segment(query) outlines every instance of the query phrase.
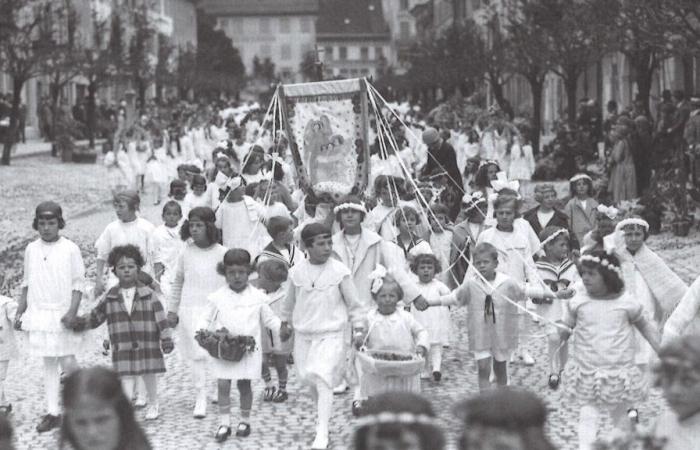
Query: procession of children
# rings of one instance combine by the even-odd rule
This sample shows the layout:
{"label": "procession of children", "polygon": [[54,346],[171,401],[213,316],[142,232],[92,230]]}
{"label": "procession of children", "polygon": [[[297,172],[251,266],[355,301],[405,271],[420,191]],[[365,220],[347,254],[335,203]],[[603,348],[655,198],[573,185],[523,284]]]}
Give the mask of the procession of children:
{"label": "procession of children", "polygon": [[[3,296],[0,353],[0,409],[7,415],[13,408],[2,387],[9,363],[15,356],[14,334],[27,333],[28,353],[43,360],[45,411],[36,428],[41,433],[61,426],[60,374],[71,375],[92,342],[84,333],[105,323],[113,367],[134,405],[146,407],[145,420],[157,420],[171,400],[158,395],[159,375],[166,371],[165,356],[173,351],[191,365],[191,404],[193,421],[215,413],[219,420],[210,437],[220,444],[233,436],[242,439],[261,430],[252,429],[250,419],[256,412],[253,380],[264,380],[263,402],[288,402],[290,372],[309,391],[315,407],[316,427],[308,436],[312,449],[342,448],[329,427],[336,394],[352,391],[352,413],[362,417],[373,398],[390,391],[419,393],[423,383],[440,384],[450,375],[443,364],[452,347],[467,348],[474,359],[475,383],[482,392],[518,383],[509,370],[513,364],[535,365],[531,349],[539,337],[547,341],[547,372],[542,375],[549,390],[561,389],[579,404],[578,448],[591,449],[601,430],[601,414],[609,414],[616,429],[628,429],[639,421],[640,405],[649,393],[652,368],[661,343],[682,335],[698,310],[700,295],[687,287],[645,243],[650,227],[640,216],[624,216],[611,205],[599,205],[592,196],[593,178],[583,172],[570,179],[570,199],[563,209],[557,208],[557,190],[550,184],[539,184],[535,191],[536,207],[526,212],[518,179],[528,179],[529,165],[516,159],[532,153],[515,136],[501,154],[489,146],[479,150],[501,160],[459,157],[465,165],[457,206],[441,203],[451,183],[419,181],[411,169],[374,173],[366,193],[348,194],[331,203],[296,186],[290,149],[278,155],[284,135],[264,136],[257,127],[242,127],[243,139],[229,140],[224,129],[211,126],[205,135],[198,127],[182,138],[162,132],[154,139],[127,140],[106,158],[116,217],[95,241],[96,279],[88,280],[81,250],[59,231],[66,225],[61,206],[50,200],[36,206],[33,226],[39,236],[26,248],[21,296],[16,301]],[[455,340],[452,319],[456,309],[466,307],[466,341]],[[161,211],[162,223],[155,226],[140,215],[147,198]],[[430,160],[436,132],[423,129],[423,155]],[[239,410],[232,411],[231,390],[235,380]]]}

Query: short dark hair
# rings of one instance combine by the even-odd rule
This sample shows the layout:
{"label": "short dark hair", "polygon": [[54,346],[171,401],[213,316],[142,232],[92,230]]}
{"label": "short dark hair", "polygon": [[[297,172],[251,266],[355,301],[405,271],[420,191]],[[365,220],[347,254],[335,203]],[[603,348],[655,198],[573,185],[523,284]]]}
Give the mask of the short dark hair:
{"label": "short dark hair", "polygon": [[275,238],[279,234],[286,231],[294,223],[289,217],[283,216],[274,216],[267,220],[266,227],[267,231],[271,238]]}
{"label": "short dark hair", "polygon": [[180,216],[182,216],[182,209],[181,205],[177,202],[173,200],[168,200],[164,205],[162,210],[162,214],[166,214],[165,213],[168,208],[174,208],[178,211]]}
{"label": "short dark hair", "polygon": [[199,174],[195,174],[192,179],[191,181],[191,185],[193,186],[195,185],[204,186],[208,185],[205,177]]}
{"label": "short dark hair", "polygon": [[235,248],[229,250],[224,254],[223,261],[217,264],[217,271],[220,275],[224,275],[226,267],[237,266],[243,266],[247,267],[252,272],[251,259],[251,255],[247,250],[239,248]]}
{"label": "short dark hair", "polygon": [[487,242],[479,242],[474,248],[472,252],[472,257],[481,254],[487,254],[493,259],[497,261],[498,259],[498,251],[495,246]]}
{"label": "short dark hair", "polygon": [[409,206],[403,206],[396,211],[394,215],[394,222],[398,224],[400,220],[401,221],[410,217],[414,217],[417,223],[421,223],[421,218],[418,212],[413,207]]}
{"label": "short dark hair", "polygon": [[[65,221],[62,216],[58,216],[60,217],[57,217],[58,223],[58,228],[62,230],[65,226]],[[38,223],[39,217],[35,216],[32,223],[32,227],[34,230],[38,230]]]}
{"label": "short dark hair", "polygon": [[139,269],[145,265],[145,261],[143,256],[139,248],[131,244],[126,245],[114,247],[109,254],[107,263],[110,267],[115,268],[117,263],[123,258],[129,258],[134,260],[136,264]]}
{"label": "short dark hair", "polygon": [[410,268],[413,273],[417,273],[418,266],[421,264],[428,263],[433,264],[434,269],[436,275],[442,272],[441,264],[438,258],[433,254],[426,253],[422,253],[415,256],[410,264]]}
{"label": "short dark hair", "polygon": [[301,239],[305,246],[308,247],[312,246],[315,238],[318,236],[332,236],[332,232],[330,228],[322,223],[313,222],[304,226],[301,232]]}
{"label": "short dark hair", "polygon": [[447,206],[441,203],[437,203],[433,205],[430,208],[433,214],[434,215],[443,214],[449,216],[449,210]]}
{"label": "short dark hair", "polygon": [[594,193],[594,189],[592,180],[588,178],[584,177],[577,180],[576,181],[572,181],[569,183],[570,197],[573,198],[576,196],[576,192],[575,185],[578,181],[584,180],[586,183],[588,187],[588,191],[587,193],[589,197],[593,197]]}

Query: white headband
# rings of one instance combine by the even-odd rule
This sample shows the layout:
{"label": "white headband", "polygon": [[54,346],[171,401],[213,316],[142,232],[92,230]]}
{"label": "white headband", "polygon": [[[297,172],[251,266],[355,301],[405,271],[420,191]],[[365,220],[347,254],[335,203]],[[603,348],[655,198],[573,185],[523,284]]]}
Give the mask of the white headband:
{"label": "white headband", "polygon": [[363,203],[358,204],[358,203],[347,202],[341,204],[337,206],[333,209],[334,214],[337,214],[343,210],[353,210],[361,212],[367,214],[366,208]]}
{"label": "white headband", "polygon": [[479,169],[489,164],[495,165],[496,167],[500,167],[498,164],[498,162],[494,160],[482,160],[479,165]]}
{"label": "white headband", "polygon": [[559,235],[565,234],[568,239],[569,235],[569,231],[564,228],[561,228],[555,232],[543,241],[541,242],[540,247],[542,250],[545,246],[545,245],[556,239]]}
{"label": "white headband", "polygon": [[639,226],[643,228],[647,231],[649,230],[649,224],[643,219],[636,217],[632,217],[623,220],[619,222],[616,226],[616,231],[620,231],[625,227],[630,225],[634,225]]}
{"label": "white headband", "polygon": [[592,182],[593,181],[591,177],[589,175],[581,173],[582,174],[577,174],[572,177],[569,181],[571,182],[575,182],[582,179],[586,179]]}
{"label": "white headband", "polygon": [[232,190],[234,190],[238,188],[243,184],[243,180],[241,176],[233,176],[235,177],[230,177],[224,185]]}
{"label": "white headband", "polygon": [[502,171],[497,173],[497,179],[491,181],[491,185],[495,192],[499,192],[504,189],[510,189],[516,192],[518,198],[520,198],[519,189],[520,186],[518,181],[516,180],[509,181],[505,172]]}
{"label": "white headband", "polygon": [[480,203],[484,203],[488,202],[481,191],[476,191],[471,194],[467,193],[463,196],[462,201],[463,204],[468,205],[464,212],[467,212],[476,207]]}
{"label": "white headband", "polygon": [[356,422],[357,427],[359,428],[376,425],[389,424],[404,424],[408,425],[413,424],[419,424],[436,426],[436,419],[425,414],[416,414],[408,412],[388,412],[388,411],[359,418]]}
{"label": "white headband", "polygon": [[588,261],[593,262],[600,265],[605,268],[615,273],[622,279],[622,272],[619,267],[612,264],[606,259],[602,259],[598,257],[590,255],[584,255],[580,257],[579,261],[583,262]]}

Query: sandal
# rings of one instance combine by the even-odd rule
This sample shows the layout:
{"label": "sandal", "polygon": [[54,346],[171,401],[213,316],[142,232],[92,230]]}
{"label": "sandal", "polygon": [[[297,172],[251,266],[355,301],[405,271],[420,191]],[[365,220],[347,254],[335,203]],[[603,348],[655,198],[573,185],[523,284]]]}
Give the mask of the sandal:
{"label": "sandal", "polygon": [[359,417],[362,413],[363,404],[362,400],[354,400],[352,403],[352,413],[355,417]]}
{"label": "sandal", "polygon": [[4,405],[0,406],[0,415],[8,416],[12,411],[12,404],[6,404],[8,405]]}
{"label": "sandal", "polygon": [[550,389],[554,390],[558,389],[560,382],[560,375],[553,373],[549,375],[548,386],[549,384]]}
{"label": "sandal", "polygon": [[250,435],[251,429],[251,428],[249,424],[244,422],[240,422],[237,428],[236,432],[236,436],[239,437],[246,437]]}
{"label": "sandal", "polygon": [[276,387],[274,386],[267,386],[269,387],[265,387],[263,395],[263,401],[267,402],[272,401],[275,395],[276,391]]}
{"label": "sandal", "polygon": [[217,443],[221,443],[225,441],[230,437],[231,433],[231,427],[229,426],[221,425],[218,429],[215,436],[215,439]]}
{"label": "sandal", "polygon": [[274,395],[272,399],[272,401],[276,403],[280,403],[284,402],[288,399],[288,395],[286,391],[282,389],[278,389]]}
{"label": "sandal", "polygon": [[628,417],[630,421],[634,424],[638,424],[639,422],[639,413],[637,409],[635,408],[629,408],[627,412]]}

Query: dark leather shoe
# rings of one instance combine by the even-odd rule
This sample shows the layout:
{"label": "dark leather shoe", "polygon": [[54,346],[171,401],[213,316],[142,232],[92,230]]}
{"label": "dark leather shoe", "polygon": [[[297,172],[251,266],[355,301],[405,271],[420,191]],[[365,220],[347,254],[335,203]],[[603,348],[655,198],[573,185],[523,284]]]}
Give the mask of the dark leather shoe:
{"label": "dark leather shoe", "polygon": [[230,437],[231,433],[231,427],[227,426],[221,425],[218,429],[215,436],[215,439],[217,443],[221,443],[225,441]]}
{"label": "dark leather shoe", "polygon": [[236,432],[236,436],[239,437],[246,437],[250,435],[251,429],[251,428],[249,424],[244,422],[240,422],[237,428]]}
{"label": "dark leather shoe", "polygon": [[39,424],[36,428],[37,432],[41,433],[49,431],[58,427],[61,425],[61,417],[48,414],[44,416]]}

